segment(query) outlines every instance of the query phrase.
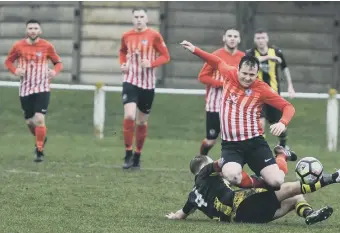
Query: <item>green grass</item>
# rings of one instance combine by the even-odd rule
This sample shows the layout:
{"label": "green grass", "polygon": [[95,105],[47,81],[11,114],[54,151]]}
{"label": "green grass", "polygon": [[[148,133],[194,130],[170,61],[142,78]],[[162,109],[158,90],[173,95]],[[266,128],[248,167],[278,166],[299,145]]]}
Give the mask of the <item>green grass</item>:
{"label": "green grass", "polygon": [[[337,232],[340,205],[339,200],[340,185],[333,185],[309,196],[308,200],[317,208],[328,204],[334,207],[335,211],[333,215],[328,221],[308,228],[302,219],[291,213],[283,218],[266,225],[225,225],[210,220],[200,213],[196,213],[185,221],[170,221],[163,218],[168,212],[175,211],[182,207],[193,184],[193,179],[188,170],[188,162],[197,153],[205,131],[204,96],[157,95],[150,120],[149,135],[143,152],[142,163],[144,170],[137,172],[125,172],[120,169],[124,152],[121,130],[123,112],[119,93],[107,93],[105,137],[102,141],[94,138],[92,125],[93,109],[93,92],[53,91],[50,108],[47,119],[49,141],[46,148],[46,160],[41,164],[32,163],[34,138],[30,136],[23,120],[17,90],[10,88],[0,88],[0,120],[1,124],[0,149],[1,196],[0,201],[0,232],[63,232],[112,232],[116,233],[183,232],[231,232],[235,233],[246,232]],[[294,100],[296,115],[289,128],[289,143],[299,156],[315,156],[323,162],[326,170],[332,171],[340,166],[339,154],[326,152],[326,133],[325,116],[326,102],[322,100]],[[216,145],[210,155],[217,160],[219,156],[220,146]],[[286,180],[294,180],[294,163],[289,163],[290,174]],[[269,136],[271,146],[275,145],[276,139]]]}

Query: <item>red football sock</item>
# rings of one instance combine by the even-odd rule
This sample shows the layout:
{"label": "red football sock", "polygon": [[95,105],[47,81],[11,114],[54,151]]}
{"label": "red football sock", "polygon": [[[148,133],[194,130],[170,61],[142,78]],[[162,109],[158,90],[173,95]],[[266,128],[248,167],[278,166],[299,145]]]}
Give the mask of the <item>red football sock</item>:
{"label": "red football sock", "polygon": [[38,151],[42,152],[44,148],[44,142],[46,135],[47,130],[46,126],[36,126],[35,128],[36,144]]}
{"label": "red football sock", "polygon": [[137,125],[136,134],[136,153],[140,153],[143,147],[147,134],[148,125],[146,124],[142,125]]}
{"label": "red football sock", "polygon": [[286,156],[282,154],[278,155],[276,158],[276,162],[280,170],[282,170],[286,175],[288,172],[288,168],[286,158]]}
{"label": "red football sock", "polygon": [[132,150],[132,148],[134,132],[135,121],[130,119],[124,119],[123,125],[124,141],[126,149],[127,150]]}
{"label": "red football sock", "polygon": [[261,188],[265,187],[265,183],[257,179],[250,176],[244,171],[242,171],[242,178],[241,182],[239,186],[241,188]]}

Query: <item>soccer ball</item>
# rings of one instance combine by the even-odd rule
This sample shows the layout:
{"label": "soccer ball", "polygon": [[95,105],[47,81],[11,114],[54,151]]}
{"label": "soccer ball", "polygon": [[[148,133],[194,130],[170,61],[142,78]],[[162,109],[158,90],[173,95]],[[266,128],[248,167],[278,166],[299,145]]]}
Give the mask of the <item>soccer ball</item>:
{"label": "soccer ball", "polygon": [[317,159],[313,157],[305,157],[300,160],[296,165],[296,169],[295,170],[297,179],[301,181],[304,184],[315,184],[322,176],[323,170],[323,166],[321,162]]}

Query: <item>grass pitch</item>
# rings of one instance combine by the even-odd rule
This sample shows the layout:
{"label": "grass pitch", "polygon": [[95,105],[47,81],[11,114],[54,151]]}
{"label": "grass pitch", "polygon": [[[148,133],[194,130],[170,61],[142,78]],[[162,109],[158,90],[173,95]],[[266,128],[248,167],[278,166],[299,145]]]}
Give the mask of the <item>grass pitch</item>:
{"label": "grass pitch", "polygon": [[[46,160],[40,164],[32,163],[34,138],[30,136],[24,122],[17,89],[0,87],[0,120],[1,124],[0,145],[0,171],[1,175],[0,188],[1,192],[0,205],[0,232],[51,232],[99,232],[130,233],[169,232],[182,233],[229,232],[237,233],[246,232],[326,232],[333,233],[338,232],[340,212],[339,196],[340,185],[329,186],[306,197],[316,209],[329,204],[336,210],[328,221],[309,227],[293,212],[281,219],[266,225],[221,224],[208,219],[202,214],[197,212],[186,221],[169,221],[164,216],[169,212],[178,210],[185,202],[193,183],[188,167],[189,160],[198,153],[201,141],[205,133],[204,96],[168,95],[157,94],[149,124],[149,135],[146,141],[142,157],[142,170],[137,172],[123,172],[121,168],[124,151],[121,129],[123,111],[119,93],[107,93],[105,137],[102,141],[93,137],[93,93],[77,91],[53,91],[47,121],[49,142],[46,146]],[[326,148],[326,100],[294,100],[296,115],[289,128],[289,144],[298,154],[299,158],[306,156],[314,156],[322,161],[326,170],[333,171],[340,166],[339,153],[327,153]],[[295,180],[294,163],[289,163],[289,174],[287,181]],[[220,146],[218,143],[209,154],[215,159],[219,158]],[[276,138],[268,136],[271,146],[276,145]]]}

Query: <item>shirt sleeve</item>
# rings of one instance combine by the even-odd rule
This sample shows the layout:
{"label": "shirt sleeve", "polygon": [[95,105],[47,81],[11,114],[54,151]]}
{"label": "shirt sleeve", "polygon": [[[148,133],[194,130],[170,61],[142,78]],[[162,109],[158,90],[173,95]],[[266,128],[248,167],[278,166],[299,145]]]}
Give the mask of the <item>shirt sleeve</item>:
{"label": "shirt sleeve", "polygon": [[281,69],[283,70],[288,67],[284,56],[281,49],[277,48],[275,50],[277,56],[281,58],[282,62],[280,65]]}
{"label": "shirt sleeve", "polygon": [[125,43],[124,34],[121,39],[121,43],[119,53],[120,63],[121,65],[127,62],[127,55],[128,49]]}
{"label": "shirt sleeve", "polygon": [[48,55],[49,59],[53,62],[54,66],[54,69],[56,73],[59,73],[63,68],[63,67],[60,56],[57,53],[55,48],[51,43],[48,49],[48,53],[49,53]]}
{"label": "shirt sleeve", "polygon": [[197,47],[196,46],[194,53],[196,55],[205,61],[206,61],[206,63],[213,67],[213,68],[218,70],[222,76],[226,79],[228,79],[229,71],[235,69],[233,66],[230,66],[228,65],[221,59],[215,55],[204,51]]}
{"label": "shirt sleeve", "polygon": [[189,197],[183,208],[182,209],[183,212],[187,215],[189,215],[192,211],[196,210],[196,206],[192,203],[189,201]]}
{"label": "shirt sleeve", "polygon": [[208,85],[214,88],[218,88],[223,86],[223,82],[215,79],[213,78],[214,72],[215,70],[209,64],[205,63],[202,68],[199,74],[198,78],[200,82],[206,85]]}
{"label": "shirt sleeve", "polygon": [[197,176],[197,180],[206,178],[207,177],[214,173],[219,172],[221,172],[221,167],[219,163],[221,161],[217,160],[212,163],[210,163],[201,169]]}
{"label": "shirt sleeve", "polygon": [[162,36],[160,35],[162,34],[157,34],[154,42],[154,46],[156,50],[159,54],[159,56],[151,63],[151,67],[157,67],[164,64],[168,63],[170,61],[170,57],[169,52]]}
{"label": "shirt sleeve", "polygon": [[282,116],[280,120],[280,122],[281,122],[287,126],[291,120],[295,113],[295,109],[292,104],[287,101],[282,97],[266,84],[263,84],[263,88],[262,93],[263,102],[274,107],[282,112]]}
{"label": "shirt sleeve", "polygon": [[17,44],[13,45],[9,52],[7,57],[5,61],[5,65],[8,70],[13,74],[15,74],[16,68],[14,64],[14,62],[18,59],[19,55],[17,48]]}

